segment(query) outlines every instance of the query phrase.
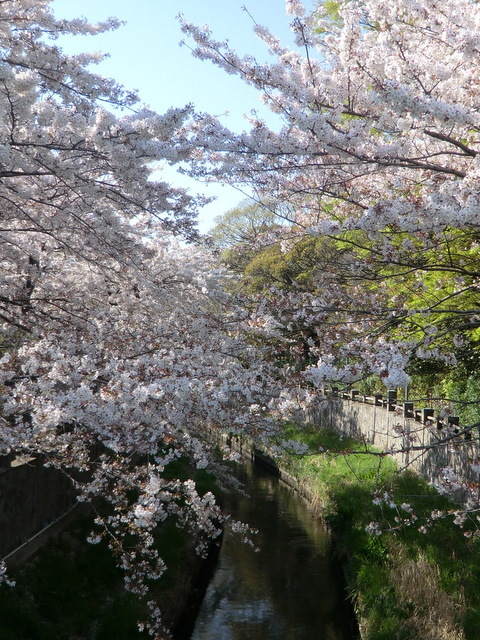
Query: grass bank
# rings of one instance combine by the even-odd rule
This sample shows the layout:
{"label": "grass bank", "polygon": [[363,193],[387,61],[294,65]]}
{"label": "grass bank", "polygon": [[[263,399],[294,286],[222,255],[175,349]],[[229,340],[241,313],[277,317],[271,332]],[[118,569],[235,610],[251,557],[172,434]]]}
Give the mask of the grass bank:
{"label": "grass bank", "polygon": [[[85,542],[93,526],[92,518],[86,517],[77,521],[48,543],[25,565],[8,573],[16,582],[15,588],[0,584],[0,640],[139,640],[152,637],[146,632],[139,631],[137,623],[146,618],[147,610],[141,599],[124,591],[123,576],[105,542],[94,545]],[[160,580],[153,583],[151,596],[160,606],[164,614],[163,621],[168,628],[174,629],[176,638],[188,637],[189,625],[195,613],[195,603],[200,604],[201,592],[194,596],[201,587],[200,582],[206,579],[202,574],[206,564],[194,553],[195,541],[190,533],[177,527],[174,522],[168,521],[155,532],[155,543],[168,568]],[[167,472],[184,479],[194,476],[199,493],[217,489],[212,477],[204,471],[194,472],[184,461],[176,461]]]}
{"label": "grass bank", "polygon": [[[375,455],[349,453],[360,448],[358,443],[335,432],[314,427],[307,429],[288,424],[284,427],[287,438],[302,441],[310,447],[307,455],[285,455],[279,463],[306,488],[331,529],[345,570],[350,591],[360,623],[363,640],[478,640],[480,632],[480,541],[476,537],[466,538],[464,529],[452,524],[452,517],[431,517],[432,512],[439,514],[453,513],[456,507],[419,477],[409,472],[398,473],[392,458]],[[379,535],[366,531],[373,522],[390,530]]]}

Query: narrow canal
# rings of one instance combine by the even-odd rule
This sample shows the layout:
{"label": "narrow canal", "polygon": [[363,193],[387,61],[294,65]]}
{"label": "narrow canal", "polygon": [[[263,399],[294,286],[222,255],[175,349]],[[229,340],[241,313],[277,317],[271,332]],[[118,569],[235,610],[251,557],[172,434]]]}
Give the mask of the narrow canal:
{"label": "narrow canal", "polygon": [[226,532],[216,570],[210,583],[190,640],[354,640],[357,636],[351,609],[346,601],[340,572],[332,558],[331,540],[319,521],[312,517],[303,501],[276,478],[258,466],[244,465],[238,470],[248,495],[232,494],[226,497],[226,509],[236,518],[259,530],[255,540],[260,548],[258,552],[241,542],[238,537]]}

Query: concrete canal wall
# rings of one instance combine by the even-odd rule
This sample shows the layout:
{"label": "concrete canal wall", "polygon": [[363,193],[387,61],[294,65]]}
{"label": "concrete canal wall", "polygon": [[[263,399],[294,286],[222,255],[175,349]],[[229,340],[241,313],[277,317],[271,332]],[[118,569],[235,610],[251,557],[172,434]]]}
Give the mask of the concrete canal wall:
{"label": "concrete canal wall", "polygon": [[479,472],[471,465],[479,460],[480,452],[478,435],[460,425],[457,417],[451,416],[440,418],[435,416],[432,408],[417,408],[410,402],[397,404],[396,394],[392,391],[385,397],[378,395],[369,397],[361,395],[354,391],[347,394],[330,389],[324,390],[325,400],[303,415],[306,421],[322,427],[334,429],[365,443],[374,445],[378,450],[391,452],[400,469],[409,468],[425,477],[429,482],[436,483],[444,481],[446,467],[452,469],[461,482],[479,483]]}
{"label": "concrete canal wall", "polygon": [[44,467],[41,458],[34,458],[23,460],[10,456],[1,456],[0,461],[0,559],[4,558],[8,566],[25,559],[41,546],[55,530],[55,525],[65,518],[76,504],[75,492],[71,480],[56,469]]}

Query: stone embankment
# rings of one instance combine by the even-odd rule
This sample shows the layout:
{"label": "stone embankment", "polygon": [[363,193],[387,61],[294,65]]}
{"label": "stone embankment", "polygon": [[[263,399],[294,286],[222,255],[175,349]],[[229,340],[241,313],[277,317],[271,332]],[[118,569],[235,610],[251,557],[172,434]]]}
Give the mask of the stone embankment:
{"label": "stone embankment", "polygon": [[451,482],[454,477],[450,474],[446,478],[445,469],[452,469],[459,482],[477,484],[479,480],[480,443],[478,437],[473,437],[472,428],[460,426],[458,417],[450,415],[440,417],[435,415],[432,408],[416,408],[412,402],[398,403],[396,391],[389,391],[387,395],[364,396],[355,391],[348,393],[341,393],[334,389],[324,389],[325,400],[302,416],[305,421],[319,426],[336,430],[354,438],[362,443],[374,445],[379,451],[384,451],[392,455],[400,469],[411,469],[433,484],[440,485]]}

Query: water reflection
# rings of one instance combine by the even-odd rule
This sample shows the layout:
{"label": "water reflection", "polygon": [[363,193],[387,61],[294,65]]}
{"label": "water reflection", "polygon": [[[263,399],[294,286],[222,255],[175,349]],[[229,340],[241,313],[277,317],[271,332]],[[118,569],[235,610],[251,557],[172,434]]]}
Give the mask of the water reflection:
{"label": "water reflection", "polygon": [[346,608],[339,574],[330,558],[330,538],[319,522],[311,517],[302,501],[275,478],[256,467],[243,467],[240,472],[250,497],[237,494],[228,497],[227,509],[237,518],[259,529],[258,544],[261,549],[258,553],[227,533],[224,540],[217,570],[210,584],[191,640],[352,640],[355,636],[352,628],[350,611]]}

